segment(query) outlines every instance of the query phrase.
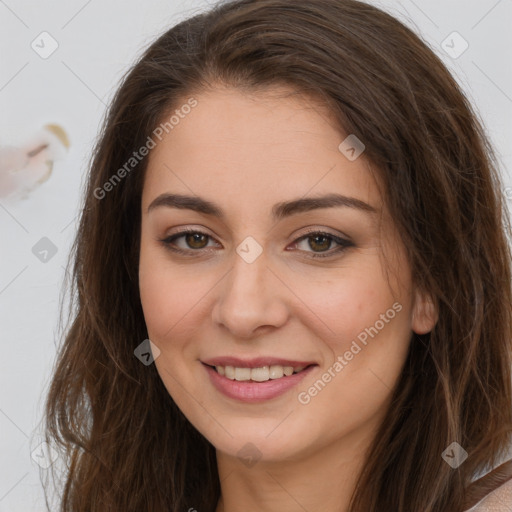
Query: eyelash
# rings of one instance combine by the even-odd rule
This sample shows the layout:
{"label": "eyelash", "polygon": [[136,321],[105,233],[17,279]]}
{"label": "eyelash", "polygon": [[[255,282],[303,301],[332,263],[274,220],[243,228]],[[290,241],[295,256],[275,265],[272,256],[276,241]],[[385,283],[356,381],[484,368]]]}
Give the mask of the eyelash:
{"label": "eyelash", "polygon": [[[316,258],[328,258],[340,253],[349,247],[354,246],[351,242],[327,232],[319,231],[310,231],[293,242],[293,244],[297,244],[306,239],[316,236],[321,236],[326,237],[338,244],[340,246],[334,250],[330,250],[326,253],[316,253],[312,252],[309,257]],[[211,239],[210,235],[194,229],[185,229],[166,238],[157,240],[162,243],[166,249],[179,254],[188,255],[202,251],[204,249],[194,249],[186,250],[173,246],[171,243],[180,238],[189,234],[196,234],[203,235]]]}

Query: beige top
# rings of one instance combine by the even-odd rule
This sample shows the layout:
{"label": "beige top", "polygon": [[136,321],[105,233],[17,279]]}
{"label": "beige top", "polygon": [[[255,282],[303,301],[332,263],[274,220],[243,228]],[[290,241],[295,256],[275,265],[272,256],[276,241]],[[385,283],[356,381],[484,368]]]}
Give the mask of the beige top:
{"label": "beige top", "polygon": [[466,512],[512,512],[512,460],[509,460],[481,478],[471,484],[469,490],[469,494]]}
{"label": "beige top", "polygon": [[466,512],[512,512],[512,479],[489,494],[476,505]]}

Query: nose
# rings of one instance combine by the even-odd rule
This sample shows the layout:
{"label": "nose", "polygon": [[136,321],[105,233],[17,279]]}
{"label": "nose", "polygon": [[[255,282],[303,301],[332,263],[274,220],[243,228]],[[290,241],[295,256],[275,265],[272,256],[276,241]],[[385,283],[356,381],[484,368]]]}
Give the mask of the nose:
{"label": "nose", "polygon": [[275,271],[268,266],[268,260],[264,252],[251,264],[235,253],[233,268],[222,281],[217,288],[218,294],[212,313],[212,319],[216,325],[221,326],[230,331],[234,338],[248,339],[283,326],[289,319],[289,306],[287,298],[291,292],[283,283],[282,279],[277,276]]}

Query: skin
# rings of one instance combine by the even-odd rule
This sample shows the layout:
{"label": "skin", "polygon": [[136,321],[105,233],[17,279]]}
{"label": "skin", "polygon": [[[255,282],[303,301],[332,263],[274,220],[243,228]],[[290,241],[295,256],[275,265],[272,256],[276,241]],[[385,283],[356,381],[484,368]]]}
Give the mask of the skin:
{"label": "skin", "polygon": [[[150,339],[162,351],[154,362],[168,392],[192,424],[216,447],[222,494],[216,512],[253,511],[346,511],[364,455],[389,404],[392,389],[401,373],[413,331],[420,334],[430,331],[437,320],[430,299],[412,286],[410,269],[400,237],[388,214],[364,154],[352,162],[337,148],[348,134],[341,134],[325,107],[303,96],[283,96],[284,88],[252,93],[220,87],[194,95],[199,104],[151,150],[143,191],[139,282],[142,305]],[[262,403],[243,403],[225,396],[213,387],[201,360],[221,356],[251,358],[264,355],[316,362],[317,366],[299,385],[280,396]],[[303,197],[315,197],[334,192],[356,198],[374,207],[376,214],[344,206],[299,213],[276,222],[270,214],[273,204]],[[315,383],[351,345],[365,328],[372,326],[397,302],[402,308],[308,404],[300,403],[297,396]],[[226,211],[223,219],[186,209],[160,207],[147,211],[151,202],[162,193],[191,194],[212,201]],[[190,254],[175,254],[159,241],[187,227],[206,233],[206,238],[181,237],[173,243]],[[250,264],[235,251],[248,235],[254,238],[264,251]],[[352,245],[336,253],[337,242],[303,238],[311,228],[350,240]],[[236,455],[249,442],[258,462],[249,466]],[[332,255],[323,259],[311,256],[324,252]]]}

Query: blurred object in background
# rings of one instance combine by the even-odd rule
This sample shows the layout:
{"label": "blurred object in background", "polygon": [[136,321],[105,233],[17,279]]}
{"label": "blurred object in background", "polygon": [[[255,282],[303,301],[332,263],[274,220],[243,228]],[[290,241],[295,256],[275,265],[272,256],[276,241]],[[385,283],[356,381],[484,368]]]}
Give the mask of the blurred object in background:
{"label": "blurred object in background", "polygon": [[61,126],[54,124],[47,124],[21,147],[0,146],[0,199],[6,198],[13,199],[26,199],[31,191],[49,178],[52,172],[54,161],[63,159],[70,145],[67,134]]}

